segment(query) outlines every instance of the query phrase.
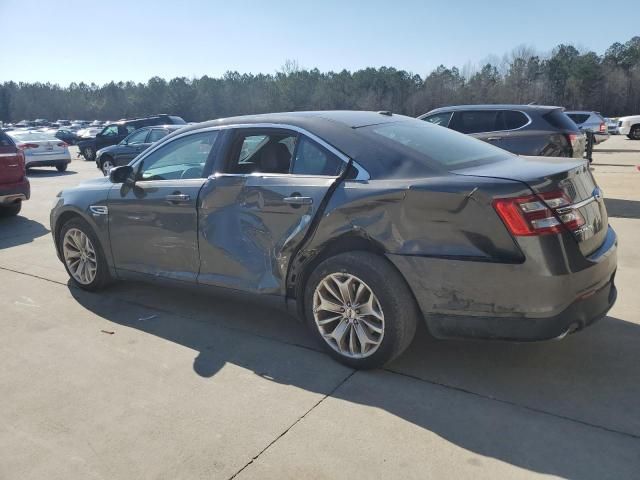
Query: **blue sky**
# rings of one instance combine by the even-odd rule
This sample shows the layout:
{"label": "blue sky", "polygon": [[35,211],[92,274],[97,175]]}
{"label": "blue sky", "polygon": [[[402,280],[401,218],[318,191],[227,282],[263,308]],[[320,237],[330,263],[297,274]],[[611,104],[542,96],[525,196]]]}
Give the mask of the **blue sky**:
{"label": "blue sky", "polygon": [[301,67],[324,70],[354,70],[369,66],[391,66],[424,75],[440,64],[463,67],[466,63],[477,64],[494,56],[499,58],[519,45],[526,45],[546,54],[558,43],[568,43],[601,53],[614,41],[623,42],[640,33],[640,22],[637,14],[601,1],[544,1],[527,2],[509,1],[329,0],[225,0],[170,0],[81,0],[0,0],[0,81],[47,81],[65,85],[73,81],[104,83],[111,80],[145,81],[152,76],[173,77],[218,76],[227,71],[274,73],[289,59],[296,60]]}

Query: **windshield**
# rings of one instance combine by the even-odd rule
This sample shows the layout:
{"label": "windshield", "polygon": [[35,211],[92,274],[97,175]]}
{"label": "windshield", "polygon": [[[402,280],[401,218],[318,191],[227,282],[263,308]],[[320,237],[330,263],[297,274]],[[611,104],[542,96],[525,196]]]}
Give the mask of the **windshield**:
{"label": "windshield", "polygon": [[503,150],[476,139],[440,126],[433,125],[423,121],[418,120],[413,121],[386,123],[362,128],[388,145],[405,150],[407,149],[418,155],[413,156],[422,159],[427,166],[435,164],[440,167],[448,168],[453,166],[457,168],[464,164],[471,164],[502,159],[511,154]]}

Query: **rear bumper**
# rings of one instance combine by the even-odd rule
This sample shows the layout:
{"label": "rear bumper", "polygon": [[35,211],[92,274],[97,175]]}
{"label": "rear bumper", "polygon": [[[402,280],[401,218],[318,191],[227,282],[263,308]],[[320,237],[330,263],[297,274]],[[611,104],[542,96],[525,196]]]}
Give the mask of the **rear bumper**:
{"label": "rear bumper", "polygon": [[[510,264],[401,255],[387,255],[402,273],[413,292],[431,333],[439,338],[476,338],[530,341],[554,338],[571,331],[580,329],[603,317],[613,304],[617,296],[614,280],[617,263],[617,237],[610,227],[602,247],[578,264],[569,258],[532,258],[520,264]],[[562,270],[573,263],[571,268]]]}
{"label": "rear bumper", "polygon": [[617,290],[615,286],[613,275],[608,283],[586,298],[577,300],[561,313],[552,317],[540,318],[506,317],[469,317],[458,315],[435,315],[429,323],[430,333],[439,338],[465,338],[520,341],[537,341],[561,338],[566,335],[580,330],[603,318],[613,305],[617,297]]}
{"label": "rear bumper", "polygon": [[70,163],[71,161],[70,157],[60,157],[60,158],[41,160],[30,160],[25,162],[25,168],[38,167],[46,167],[44,166],[54,167],[60,165],[64,165]]}
{"label": "rear bumper", "polygon": [[28,200],[30,197],[30,184],[26,176],[22,181],[8,184],[0,184],[0,205],[6,205],[14,203],[18,201]]}

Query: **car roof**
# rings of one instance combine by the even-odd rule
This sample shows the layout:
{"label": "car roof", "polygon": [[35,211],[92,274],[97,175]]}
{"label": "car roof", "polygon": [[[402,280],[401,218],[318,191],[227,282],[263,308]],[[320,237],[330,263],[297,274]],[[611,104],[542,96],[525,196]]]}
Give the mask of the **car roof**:
{"label": "car roof", "polygon": [[546,112],[552,110],[560,109],[564,110],[564,107],[557,106],[539,105],[505,104],[476,104],[474,105],[455,105],[436,108],[428,112],[424,115],[442,112],[469,110],[508,110],[537,111]]}
{"label": "car roof", "polygon": [[217,119],[186,126],[185,131],[218,126],[261,123],[279,125],[289,125],[312,131],[321,126],[338,125],[342,127],[357,128],[369,125],[392,122],[410,118],[402,115],[392,114],[388,112],[356,111],[303,111],[299,112],[284,112],[239,116]]}
{"label": "car roof", "polygon": [[418,121],[414,118],[387,112],[357,111],[306,111],[302,112],[287,112],[249,115],[217,119],[191,125],[186,125],[164,138],[168,141],[175,136],[190,132],[195,132],[208,128],[241,125],[265,124],[271,126],[285,128],[289,127],[298,128],[318,137],[346,156],[357,161],[362,158],[378,155],[376,146],[364,141],[358,131],[359,127],[404,121]]}

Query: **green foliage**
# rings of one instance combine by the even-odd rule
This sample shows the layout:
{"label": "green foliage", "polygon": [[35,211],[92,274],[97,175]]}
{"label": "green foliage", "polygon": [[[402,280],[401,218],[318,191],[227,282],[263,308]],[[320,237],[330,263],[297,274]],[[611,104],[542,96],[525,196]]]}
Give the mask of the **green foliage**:
{"label": "green foliage", "polygon": [[11,81],[0,84],[0,120],[15,122],[24,119],[42,118],[93,119],[116,119],[162,113],[177,114],[190,121],[264,112],[328,109],[351,109],[384,110],[415,116],[436,107],[455,104],[492,103],[530,103],[562,105],[570,109],[597,110],[608,116],[640,113],[640,37],[634,37],[625,43],[614,43],[601,57],[593,52],[581,52],[571,45],[559,45],[548,58],[542,58],[525,47],[518,48],[501,65],[485,64],[478,71],[462,74],[458,68],[441,65],[424,78],[392,67],[371,68],[355,71],[321,72],[317,69],[301,69],[295,61],[288,61],[280,71],[274,74],[241,74],[232,70],[219,78],[203,77],[192,79],[181,77],[169,80],[153,77],[147,83],[113,82],[100,86],[93,84],[73,83],[67,87],[46,83],[16,83]]}

